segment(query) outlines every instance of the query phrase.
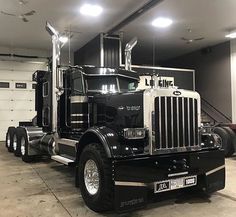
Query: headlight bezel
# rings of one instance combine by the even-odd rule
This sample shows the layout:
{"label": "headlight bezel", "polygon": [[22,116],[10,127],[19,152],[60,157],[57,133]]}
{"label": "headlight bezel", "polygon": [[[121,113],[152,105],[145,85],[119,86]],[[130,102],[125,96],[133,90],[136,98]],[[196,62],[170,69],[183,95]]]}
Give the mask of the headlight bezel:
{"label": "headlight bezel", "polygon": [[125,139],[132,140],[136,140],[145,139],[147,134],[147,129],[145,128],[124,128],[123,131],[123,136]]}

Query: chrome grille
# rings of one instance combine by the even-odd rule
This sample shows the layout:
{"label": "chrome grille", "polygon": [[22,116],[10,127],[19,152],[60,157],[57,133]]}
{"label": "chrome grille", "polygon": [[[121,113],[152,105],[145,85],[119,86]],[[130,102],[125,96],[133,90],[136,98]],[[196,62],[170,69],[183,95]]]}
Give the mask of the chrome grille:
{"label": "chrome grille", "polygon": [[169,97],[161,96],[155,98],[155,122],[154,126],[155,138],[155,150],[180,149],[187,149],[199,146],[198,129],[198,112],[197,99],[193,98],[183,97]]}

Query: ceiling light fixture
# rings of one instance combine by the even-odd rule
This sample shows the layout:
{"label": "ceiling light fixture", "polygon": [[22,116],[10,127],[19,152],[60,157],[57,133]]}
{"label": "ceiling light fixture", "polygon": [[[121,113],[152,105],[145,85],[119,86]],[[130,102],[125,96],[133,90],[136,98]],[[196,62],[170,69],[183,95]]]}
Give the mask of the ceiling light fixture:
{"label": "ceiling light fixture", "polygon": [[68,39],[68,37],[66,36],[60,36],[59,38],[60,42],[64,43],[63,44],[67,43]]}
{"label": "ceiling light fixture", "polygon": [[101,14],[103,10],[101,6],[97,5],[88,4],[84,4],[80,9],[80,13],[84,15],[91,16],[95,17],[100,15]]}
{"label": "ceiling light fixture", "polygon": [[236,38],[236,32],[233,32],[224,36],[227,38],[231,38],[232,39]]}
{"label": "ceiling light fixture", "polygon": [[160,17],[156,18],[155,20],[153,20],[152,24],[154,27],[161,28],[166,28],[170,26],[173,22],[171,19],[162,17]]}

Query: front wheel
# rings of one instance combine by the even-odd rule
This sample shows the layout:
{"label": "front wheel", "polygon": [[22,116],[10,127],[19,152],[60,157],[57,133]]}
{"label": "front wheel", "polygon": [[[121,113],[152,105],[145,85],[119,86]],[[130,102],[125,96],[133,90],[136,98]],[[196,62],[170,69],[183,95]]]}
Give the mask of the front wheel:
{"label": "front wheel", "polygon": [[94,211],[98,212],[111,210],[113,207],[113,200],[114,198],[113,193],[112,172],[111,161],[107,157],[105,152],[101,144],[92,143],[86,146],[82,152],[79,163],[79,173],[78,171],[79,179],[79,184],[82,196],[87,206]]}

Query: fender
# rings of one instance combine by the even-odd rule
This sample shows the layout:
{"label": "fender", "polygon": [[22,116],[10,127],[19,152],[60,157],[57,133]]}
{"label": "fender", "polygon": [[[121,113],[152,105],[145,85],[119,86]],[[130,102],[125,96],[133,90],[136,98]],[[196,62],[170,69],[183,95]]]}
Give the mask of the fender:
{"label": "fender", "polygon": [[[116,156],[118,154],[116,153],[115,153],[118,148],[117,147],[120,147],[119,138],[116,132],[108,127],[103,126],[101,127],[92,127],[87,130],[80,139],[77,146],[77,161],[83,149],[88,143],[93,142],[100,142],[103,146],[108,158],[112,158]],[[117,148],[115,150],[114,147],[116,147]]]}

